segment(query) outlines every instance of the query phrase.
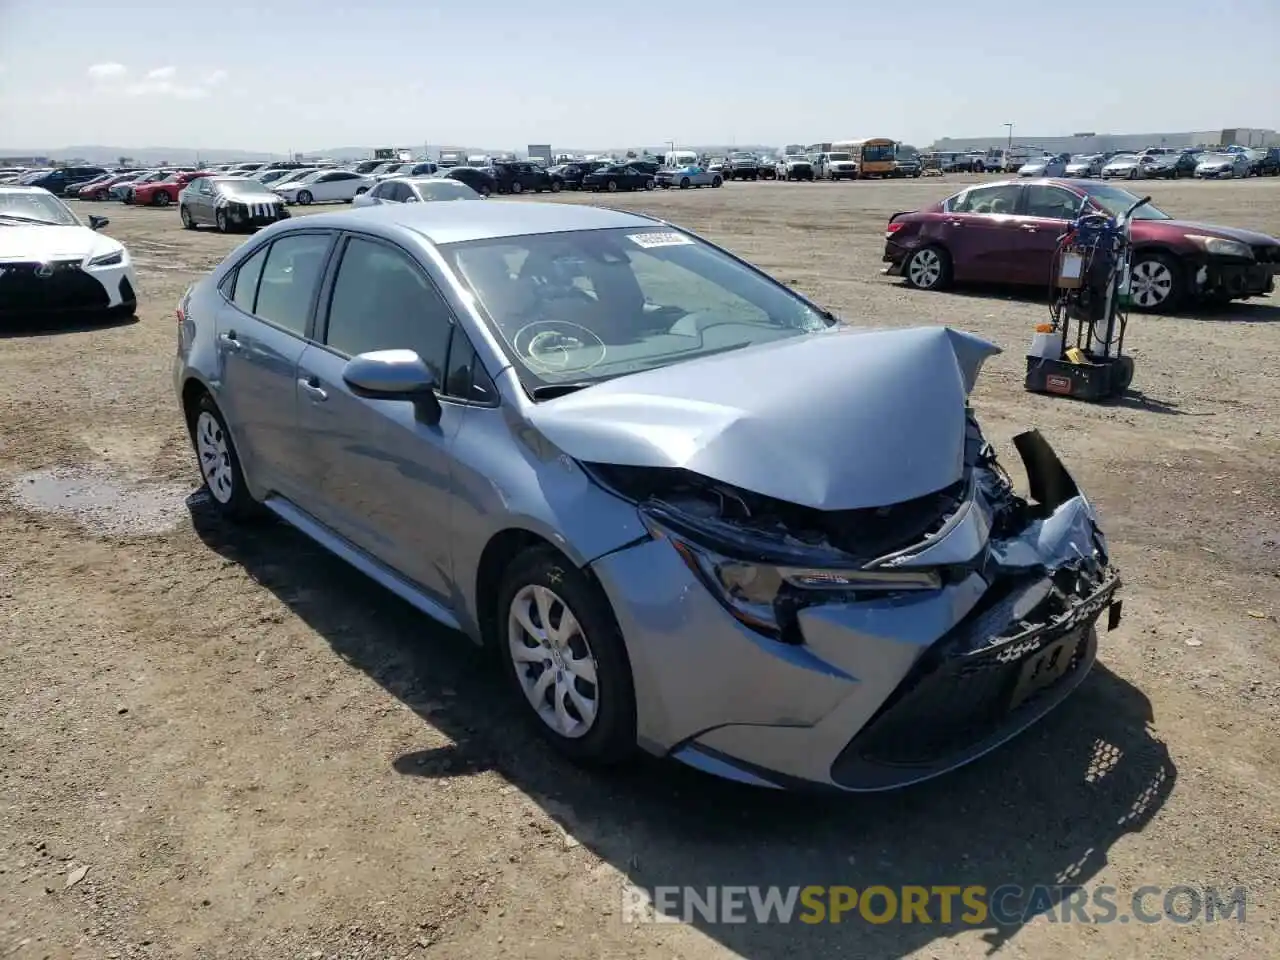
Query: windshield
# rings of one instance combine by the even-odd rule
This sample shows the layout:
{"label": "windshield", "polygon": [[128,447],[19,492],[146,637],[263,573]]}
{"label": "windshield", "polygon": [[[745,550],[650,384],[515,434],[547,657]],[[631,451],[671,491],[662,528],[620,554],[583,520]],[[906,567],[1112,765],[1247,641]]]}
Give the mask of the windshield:
{"label": "windshield", "polygon": [[864,147],[862,152],[864,161],[887,161],[895,159],[896,149],[895,144],[884,144],[868,145]]}
{"label": "windshield", "polygon": [[829,159],[835,161],[848,161],[852,159],[851,154],[842,152],[829,153]]}
{"label": "windshield", "polygon": [[39,170],[29,172],[19,177],[18,182],[25,185],[30,184],[47,176],[52,171],[46,170]]}
{"label": "windshield", "polygon": [[1231,154],[1215,153],[1201,155],[1198,162],[1225,163],[1235,163],[1235,155]]}
{"label": "windshield", "polygon": [[[1117,187],[1101,184],[1090,184],[1083,189],[1091,199],[1108,213],[1114,216],[1122,214],[1129,210],[1140,198],[1132,193]],[[1132,218],[1136,220],[1167,220],[1172,218],[1148,202],[1133,213]]]}
{"label": "windshield", "polygon": [[442,200],[447,201],[479,198],[480,194],[464,183],[450,179],[431,179],[417,182],[416,191],[422,199],[435,201]]}
{"label": "windshield", "polygon": [[273,196],[268,188],[263,184],[254,180],[245,178],[226,178],[220,177],[214,181],[223,193],[234,196],[263,195],[269,198]]}
{"label": "windshield", "polygon": [[439,248],[461,279],[474,291],[527,387],[589,383],[714,353],[825,329],[835,322],[799,297],[706,244],[672,229],[642,228],[581,231],[499,238],[443,245]]}
{"label": "windshield", "polygon": [[0,224],[11,225],[19,221],[28,221],[40,223],[70,226],[81,226],[80,222],[68,207],[52,195],[30,191],[6,191],[0,188]]}
{"label": "windshield", "polygon": [[298,184],[313,182],[318,176],[327,171],[317,170],[308,172],[304,175],[289,181],[290,186]]}
{"label": "windshield", "polygon": [[800,154],[788,154],[785,159],[789,161],[807,161],[808,160],[807,156]]}
{"label": "windshield", "polygon": [[1137,155],[1119,155],[1112,158],[1109,162],[1110,164],[1129,163],[1136,163],[1138,159]]}

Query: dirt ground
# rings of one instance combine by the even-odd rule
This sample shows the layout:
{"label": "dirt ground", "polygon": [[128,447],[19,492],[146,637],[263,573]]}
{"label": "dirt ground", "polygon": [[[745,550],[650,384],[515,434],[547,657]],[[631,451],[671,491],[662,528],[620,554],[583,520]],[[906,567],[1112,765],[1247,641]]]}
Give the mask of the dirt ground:
{"label": "dirt ground", "polygon": [[[898,183],[750,184],[609,198],[702,232],[859,324],[946,324],[989,337],[1008,351],[988,364],[974,399],[986,430],[1016,466],[1008,437],[1029,425],[1044,430],[1101,511],[1126,580],[1124,624],[1103,637],[1100,665],[1073,698],[1036,728],[965,770],[900,794],[822,798],[751,792],[655,761],[613,776],[587,775],[554,757],[526,726],[484,657],[284,527],[247,534],[221,527],[203,504],[169,379],[178,296],[244,238],[182,231],[175,211],[94,205],[137,259],[143,295],[138,322],[105,328],[0,331],[0,956],[70,958],[716,958],[1074,957],[1279,957],[1280,831],[1280,296],[1193,316],[1134,319],[1127,340],[1137,364],[1133,396],[1111,407],[1033,396],[1021,389],[1022,352],[1047,306],[1035,297],[990,290],[924,295],[878,275],[886,216],[953,192],[964,177]],[[638,885],[1110,884],[1126,895],[1139,885],[1248,888],[1247,922],[1068,925],[1041,916],[1025,924],[798,924],[624,923],[621,890]],[[1280,232],[1280,180],[1148,185],[1158,204],[1179,216]]]}

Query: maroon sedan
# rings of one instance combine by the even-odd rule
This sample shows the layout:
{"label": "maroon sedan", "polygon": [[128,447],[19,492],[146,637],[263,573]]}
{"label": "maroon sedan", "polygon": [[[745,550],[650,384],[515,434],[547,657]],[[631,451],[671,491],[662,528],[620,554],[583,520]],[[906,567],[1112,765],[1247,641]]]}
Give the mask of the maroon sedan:
{"label": "maroon sedan", "polygon": [[[1049,286],[1060,237],[1067,223],[1085,210],[1116,216],[1140,198],[1114,185],[1095,181],[1040,179],[976,185],[919,211],[893,214],[886,228],[885,273],[903,277],[910,286],[927,290],[939,290],[956,280]],[[1280,266],[1280,240],[1253,231],[1175,220],[1149,203],[1136,211],[1131,231],[1133,245],[1132,288],[1134,306],[1147,311],[1170,311],[1189,301],[1204,300],[1222,302],[1272,293]]]}

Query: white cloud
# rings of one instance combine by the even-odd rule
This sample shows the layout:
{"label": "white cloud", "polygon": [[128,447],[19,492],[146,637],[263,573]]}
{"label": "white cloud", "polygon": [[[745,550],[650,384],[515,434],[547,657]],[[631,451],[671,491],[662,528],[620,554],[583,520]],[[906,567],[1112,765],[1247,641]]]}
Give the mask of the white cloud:
{"label": "white cloud", "polygon": [[208,74],[204,79],[205,86],[215,86],[225,81],[229,76],[227,71],[222,69],[216,69]]}
{"label": "white cloud", "polygon": [[157,79],[129,85],[125,88],[125,92],[128,96],[135,97],[160,96],[186,100],[199,99],[207,96],[208,91],[202,87],[179,84],[167,79]]}
{"label": "white cloud", "polygon": [[114,62],[108,62],[91,65],[87,70],[87,74],[92,80],[99,81],[117,79],[127,74],[127,67],[122,64]]}
{"label": "white cloud", "polygon": [[150,70],[146,75],[147,80],[167,80],[172,78],[176,72],[176,68],[172,66],[165,66]]}

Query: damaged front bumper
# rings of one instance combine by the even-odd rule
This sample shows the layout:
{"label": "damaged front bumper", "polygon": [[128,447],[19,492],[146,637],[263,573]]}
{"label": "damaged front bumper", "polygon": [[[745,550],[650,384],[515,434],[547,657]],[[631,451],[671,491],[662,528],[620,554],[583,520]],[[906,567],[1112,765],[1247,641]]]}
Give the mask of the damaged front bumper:
{"label": "damaged front bumper", "polygon": [[[770,635],[727,607],[694,571],[677,535],[661,535],[595,561],[593,569],[611,599],[631,660],[642,746],[719,776],[768,787],[824,786],[849,791],[884,790],[928,779],[975,759],[1029,726],[1068,696],[1087,674],[1097,655],[1096,623],[1105,611],[1108,629],[1119,623],[1119,582],[1093,509],[1046,442],[1034,431],[1015,440],[1027,470],[1032,504],[1015,497],[990,467],[972,470],[957,509],[913,546],[881,557],[862,569],[909,578],[912,572],[938,578],[926,588],[879,592],[821,591],[819,598],[792,610],[792,630]],[[1026,509],[1010,518],[1013,502]]]}

